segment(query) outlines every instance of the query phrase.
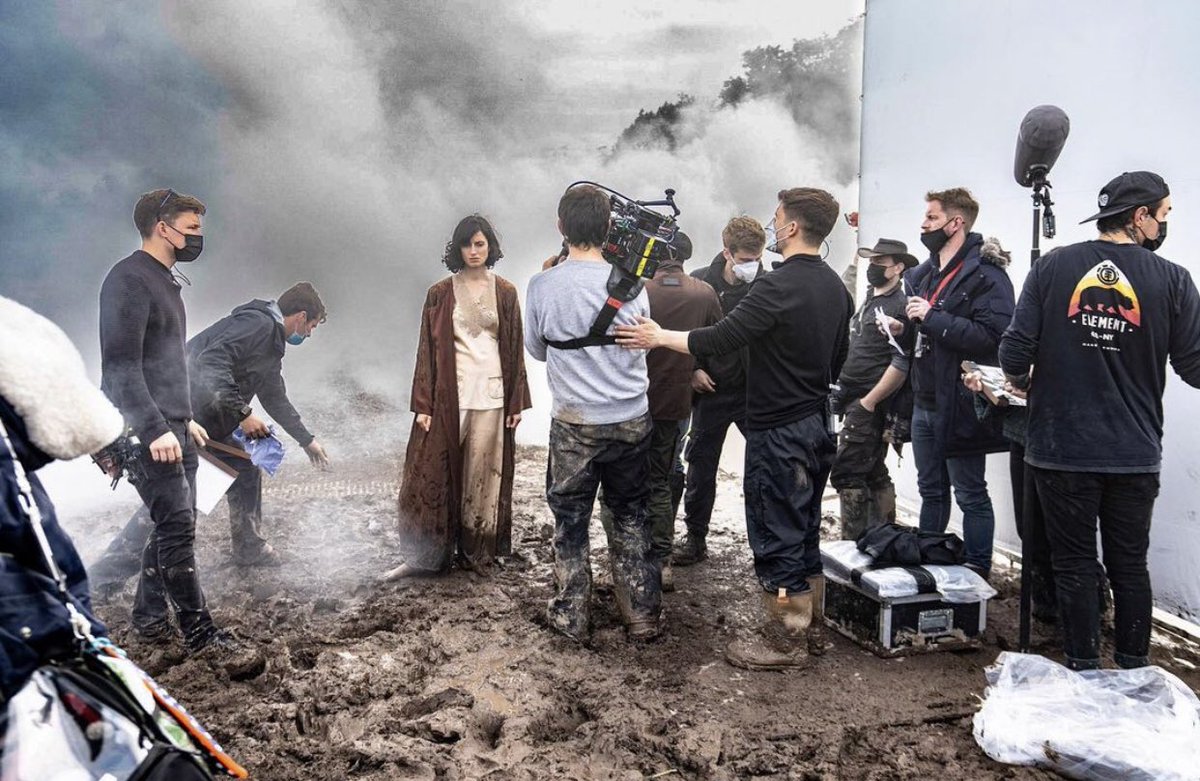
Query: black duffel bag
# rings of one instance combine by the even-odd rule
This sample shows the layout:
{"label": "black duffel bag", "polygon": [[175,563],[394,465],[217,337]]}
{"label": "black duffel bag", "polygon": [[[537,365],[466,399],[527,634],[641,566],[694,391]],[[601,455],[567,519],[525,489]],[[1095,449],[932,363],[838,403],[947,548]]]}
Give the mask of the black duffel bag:
{"label": "black duffel bag", "polygon": [[871,556],[876,566],[914,566],[927,564],[950,565],[959,565],[965,562],[964,544],[958,536],[951,533],[925,531],[892,523],[869,528],[858,538],[857,547],[862,553]]}

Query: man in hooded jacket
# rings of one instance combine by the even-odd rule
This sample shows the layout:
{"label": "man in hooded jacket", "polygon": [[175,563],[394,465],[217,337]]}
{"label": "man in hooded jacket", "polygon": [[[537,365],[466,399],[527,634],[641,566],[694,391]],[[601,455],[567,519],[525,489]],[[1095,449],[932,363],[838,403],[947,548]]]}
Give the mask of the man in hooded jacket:
{"label": "man in hooded jacket", "polygon": [[[238,473],[227,492],[231,529],[231,546],[235,563],[247,566],[278,566],[279,555],[261,534],[262,470],[238,453],[245,452],[232,433],[239,428],[247,439],[267,437],[270,430],[249,404],[256,396],[268,414],[304,448],[314,466],[326,466],[329,458],[288,398],[282,373],[282,361],[287,345],[301,345],[325,319],[326,309],[314,286],[304,281],[286,290],[277,301],[254,300],[239,307],[187,342],[187,356],[191,403],[196,420],[208,431],[210,440],[223,445],[212,454]],[[101,591],[116,589],[138,571],[141,550],[152,526],[144,507],[130,521],[91,570],[93,579]]]}

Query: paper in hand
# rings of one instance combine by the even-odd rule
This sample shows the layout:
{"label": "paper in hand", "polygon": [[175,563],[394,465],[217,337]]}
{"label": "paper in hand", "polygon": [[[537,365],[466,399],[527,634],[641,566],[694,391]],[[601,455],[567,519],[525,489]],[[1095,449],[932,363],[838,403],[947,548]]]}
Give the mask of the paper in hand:
{"label": "paper in hand", "polygon": [[896,319],[886,315],[881,307],[877,307],[875,311],[875,321],[882,333],[886,334],[889,344],[901,354],[904,354],[904,351],[895,338],[890,328],[891,322],[898,322]]}

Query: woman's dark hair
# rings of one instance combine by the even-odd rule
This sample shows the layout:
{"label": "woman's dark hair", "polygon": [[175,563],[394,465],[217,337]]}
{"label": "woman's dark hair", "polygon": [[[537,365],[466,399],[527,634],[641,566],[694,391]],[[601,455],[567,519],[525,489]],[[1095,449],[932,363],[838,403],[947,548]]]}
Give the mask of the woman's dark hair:
{"label": "woman's dark hair", "polygon": [[446,245],[442,261],[445,266],[454,274],[466,267],[462,257],[461,248],[468,246],[473,236],[478,232],[482,232],[488,243],[488,256],[485,266],[491,269],[503,255],[497,234],[488,219],[477,213],[463,218],[456,227],[450,240]]}

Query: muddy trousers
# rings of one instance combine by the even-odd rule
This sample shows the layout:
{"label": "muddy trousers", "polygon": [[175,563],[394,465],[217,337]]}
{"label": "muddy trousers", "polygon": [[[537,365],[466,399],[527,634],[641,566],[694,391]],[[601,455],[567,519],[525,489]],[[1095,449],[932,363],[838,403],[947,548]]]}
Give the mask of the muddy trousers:
{"label": "muddy trousers", "polygon": [[855,540],[870,527],[894,521],[894,487],[885,461],[888,445],[883,438],[886,413],[880,406],[873,412],[868,412],[854,399],[848,403],[838,441],[838,449],[830,475],[830,483],[840,493],[843,538]]}
{"label": "muddy trousers", "polygon": [[585,635],[590,627],[591,568],[589,558],[589,525],[598,489],[603,487],[605,500],[612,513],[612,527],[607,539],[613,567],[615,597],[625,622],[656,620],[661,606],[661,583],[659,570],[649,560],[649,531],[647,522],[648,480],[648,453],[653,425],[648,415],[621,423],[604,425],[579,425],[551,419],[547,481],[547,503],[555,518],[555,572],[557,592],[548,604],[548,618],[555,628],[575,637]]}
{"label": "muddy trousers", "polygon": [[[231,548],[234,560],[253,561],[261,554],[266,542],[262,532],[262,472],[248,460],[215,451],[212,455],[238,472],[237,477],[226,492],[230,521]],[[89,577],[96,586],[118,586],[139,572],[145,544],[154,526],[147,506],[143,505],[129,520],[126,525],[111,542],[100,559],[89,570]],[[232,447],[242,447],[231,436],[219,441]]]}
{"label": "muddy trousers", "polygon": [[[662,566],[670,557],[674,535],[675,504],[672,497],[675,458],[680,438],[680,426],[678,421],[654,420],[648,451],[649,497],[647,507],[647,523],[649,531],[649,557],[655,565]],[[600,520],[606,535],[612,535],[612,511],[608,504],[606,495],[602,490],[600,494],[601,504]]]}
{"label": "muddy trousers", "polygon": [[485,566],[495,559],[497,552],[497,534],[502,476],[504,437],[504,409],[497,408],[486,410],[460,410],[460,446],[463,462],[463,485],[461,511],[460,551],[471,566]]}
{"label": "muddy trousers", "polygon": [[1100,609],[1096,535],[1098,519],[1104,562],[1113,591],[1115,614],[1115,662],[1124,669],[1148,665],[1153,595],[1146,561],[1153,506],[1159,490],[1159,474],[1110,474],[1060,471],[1031,467],[1042,505],[1051,552],[1067,665],[1073,669],[1090,669],[1100,667]]}
{"label": "muddy trousers", "polygon": [[141,571],[132,612],[132,622],[135,628],[147,634],[158,634],[168,623],[168,598],[173,606],[186,644],[193,647],[200,645],[215,631],[199,581],[194,551],[195,533],[195,478],[198,458],[195,447],[188,435],[184,421],[172,421],[170,428],[182,445],[183,461],[177,464],[156,463],[150,457],[147,446],[144,456],[147,478],[137,489],[149,512],[153,526],[143,551]]}
{"label": "muddy trousers", "polygon": [[699,396],[694,406],[688,441],[684,454],[687,466],[683,503],[684,507],[684,523],[690,537],[701,541],[706,538],[715,502],[717,477],[720,459],[729,427],[734,424],[745,436],[745,396],[741,393],[715,393]]}
{"label": "muddy trousers", "polygon": [[780,588],[800,592],[808,589],[807,578],[822,572],[819,548],[822,497],[836,448],[826,424],[825,415],[822,411],[792,423],[766,430],[751,430],[747,433],[744,486],[747,531],[757,577],[765,590],[773,592]]}

